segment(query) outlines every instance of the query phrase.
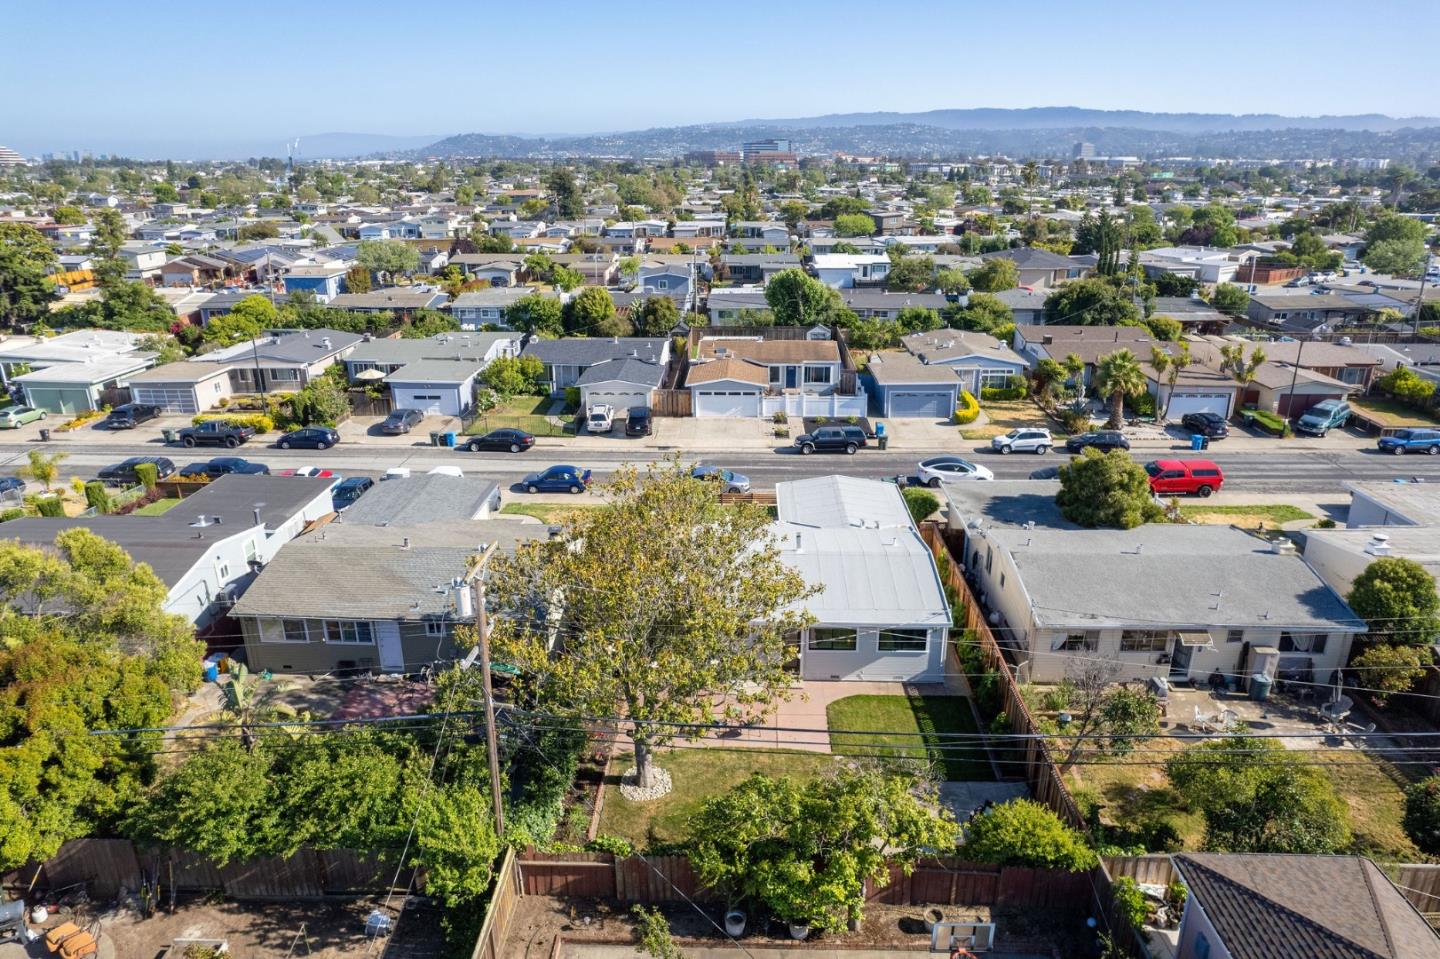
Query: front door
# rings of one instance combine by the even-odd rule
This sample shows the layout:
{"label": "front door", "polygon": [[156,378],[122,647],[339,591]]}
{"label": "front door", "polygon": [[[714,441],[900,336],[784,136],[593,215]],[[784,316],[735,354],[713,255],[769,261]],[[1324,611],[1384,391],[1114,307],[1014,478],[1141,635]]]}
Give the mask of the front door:
{"label": "front door", "polygon": [[398,622],[378,622],[375,628],[380,668],[386,672],[405,672],[405,659]]}
{"label": "front door", "polygon": [[798,384],[798,369],[794,366],[787,366],[785,374],[786,389],[795,389]]}
{"label": "front door", "polygon": [[1192,657],[1192,647],[1183,644],[1177,636],[1175,640],[1175,646],[1170,665],[1169,678],[1171,682],[1182,681],[1188,679],[1190,662]]}

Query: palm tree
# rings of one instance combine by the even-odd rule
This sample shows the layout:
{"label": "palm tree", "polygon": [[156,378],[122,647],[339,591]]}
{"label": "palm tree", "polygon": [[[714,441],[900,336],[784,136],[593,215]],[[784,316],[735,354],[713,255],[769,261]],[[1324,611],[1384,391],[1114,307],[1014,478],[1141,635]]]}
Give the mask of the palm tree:
{"label": "palm tree", "polygon": [[1077,409],[1081,404],[1085,391],[1084,376],[1085,364],[1081,357],[1075,352],[1070,352],[1065,358],[1062,364],[1067,374],[1067,382],[1072,386],[1074,403]]}
{"label": "palm tree", "polygon": [[1188,343],[1182,341],[1177,344],[1177,352],[1174,356],[1157,346],[1152,346],[1151,365],[1155,368],[1157,375],[1163,377],[1168,387],[1163,408],[1159,412],[1158,419],[1162,425],[1168,417],[1168,409],[1179,377],[1185,368],[1189,367],[1193,362]]}
{"label": "palm tree", "polygon": [[1107,424],[1109,429],[1119,429],[1123,421],[1123,405],[1126,397],[1138,395],[1147,389],[1148,380],[1135,355],[1128,349],[1121,349],[1101,357],[1095,376],[1095,388],[1100,395],[1109,398],[1111,405],[1111,414]]}
{"label": "palm tree", "polygon": [[1265,352],[1260,347],[1255,347],[1248,358],[1245,357],[1243,344],[1235,343],[1219,347],[1222,355],[1221,369],[1230,374],[1233,379],[1241,385],[1241,402],[1244,402],[1244,395],[1258,370],[1267,360]]}
{"label": "palm tree", "polygon": [[59,465],[70,454],[61,452],[52,454],[46,454],[39,450],[33,449],[28,452],[28,465],[19,468],[16,472],[23,477],[29,478],[41,483],[46,491],[50,491],[60,472]]}

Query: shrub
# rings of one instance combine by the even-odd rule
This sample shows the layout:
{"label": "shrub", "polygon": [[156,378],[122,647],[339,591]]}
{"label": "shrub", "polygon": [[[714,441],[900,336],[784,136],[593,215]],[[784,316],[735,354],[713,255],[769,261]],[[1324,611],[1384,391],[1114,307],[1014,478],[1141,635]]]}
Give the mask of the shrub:
{"label": "shrub", "polygon": [[43,496],[36,499],[35,506],[40,515],[49,518],[57,518],[65,516],[63,504],[59,496]]}
{"label": "shrub", "polygon": [[543,734],[533,751],[522,752],[517,760],[518,797],[507,814],[505,840],[518,847],[532,845],[543,848],[551,841],[563,813],[566,794],[575,776],[584,742],[583,735],[558,730]]}
{"label": "shrub", "polygon": [[0,523],[24,517],[27,512],[22,508],[17,507],[6,509],[0,513]]}
{"label": "shrub", "polygon": [[1330,518],[1323,518],[1316,523],[1316,528],[1323,529],[1334,529],[1337,525],[1335,520]]}
{"label": "shrub", "polygon": [[578,409],[581,402],[581,392],[579,387],[570,386],[565,388],[564,393],[564,398],[567,408]]}
{"label": "shrub", "polygon": [[953,422],[958,425],[965,425],[973,422],[978,418],[980,411],[979,403],[969,391],[961,390],[959,405],[953,415]]}
{"label": "shrub", "polygon": [[1073,872],[1089,870],[1097,864],[1098,858],[1079,832],[1068,826],[1048,807],[1028,799],[1018,799],[999,804],[967,825],[961,851],[966,858],[982,863],[1064,869]]}
{"label": "shrub", "polygon": [[110,406],[105,406],[100,409],[81,412],[68,421],[55,427],[55,432],[65,432],[72,431],[106,416],[110,410]]}
{"label": "shrub", "polygon": [[1273,412],[1262,410],[1254,410],[1244,413],[1250,420],[1265,432],[1274,436],[1287,436],[1290,432],[1290,426],[1284,418]]}
{"label": "shrub", "polygon": [[1070,433],[1080,433],[1090,430],[1090,417],[1085,411],[1066,408],[1059,411],[1057,416],[1065,430]]}
{"label": "shrub", "polygon": [[1027,392],[1026,382],[1022,376],[1011,376],[1004,387],[981,387],[981,399],[987,401],[1012,401],[1024,398]]}
{"label": "shrub", "polygon": [[1155,395],[1148,393],[1141,393],[1128,398],[1128,404],[1137,417],[1150,418],[1156,416],[1156,404]]}
{"label": "shrub", "polygon": [[1113,882],[1112,891],[1115,913],[1135,930],[1141,929],[1150,914],[1150,910],[1143,893],[1134,879],[1130,877],[1120,877]]}
{"label": "shrub", "polygon": [[788,421],[787,414],[783,411],[778,411],[772,415],[772,422],[778,425],[785,425]]}
{"label": "shrub", "polygon": [[222,421],[234,426],[246,426],[254,428],[257,434],[261,434],[274,430],[275,426],[274,419],[269,415],[261,413],[226,413],[224,414],[199,414],[192,418],[192,424],[197,426],[209,421]]}
{"label": "shrub", "polygon": [[146,462],[135,465],[135,474],[137,478],[147,491],[151,491],[155,490],[158,480],[158,471],[157,466],[153,463]]}
{"label": "shrub", "polygon": [[926,489],[917,487],[902,488],[902,496],[913,520],[918,524],[931,515],[939,508],[939,498]]}
{"label": "shrub", "polygon": [[597,852],[607,852],[619,858],[627,858],[635,853],[632,842],[621,837],[600,834],[585,844],[586,851]]}
{"label": "shrub", "polygon": [[112,507],[111,500],[104,484],[98,480],[85,483],[85,494],[87,505],[102,514],[110,513]]}
{"label": "shrub", "polygon": [[1433,775],[1410,786],[1405,792],[1405,808],[1402,822],[1406,832],[1420,850],[1430,855],[1440,854],[1440,776]]}

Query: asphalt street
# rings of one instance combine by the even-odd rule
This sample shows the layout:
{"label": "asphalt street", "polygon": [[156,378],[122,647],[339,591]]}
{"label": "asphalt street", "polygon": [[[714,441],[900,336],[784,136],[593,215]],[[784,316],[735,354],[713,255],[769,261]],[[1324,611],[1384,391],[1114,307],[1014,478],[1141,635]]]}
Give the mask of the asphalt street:
{"label": "asphalt street", "polygon": [[[661,450],[633,447],[607,451],[533,450],[523,454],[477,453],[419,445],[398,448],[345,445],[323,452],[281,449],[252,443],[234,451],[168,447],[156,441],[138,441],[133,444],[91,447],[78,443],[0,443],[0,474],[12,473],[25,462],[27,450],[39,447],[68,453],[61,475],[91,478],[99,468],[132,455],[166,455],[179,466],[219,455],[239,455],[277,470],[305,465],[324,466],[346,475],[376,475],[391,467],[408,467],[418,472],[443,464],[458,465],[468,473],[489,477],[508,487],[526,474],[560,462],[592,469],[601,482],[623,463],[641,464],[674,454]],[[1342,493],[1346,481],[1412,479],[1440,482],[1440,456],[1410,455],[1402,457],[1381,454],[1371,449],[1343,450],[1278,449],[1227,453],[1222,441],[1202,455],[1217,462],[1225,473],[1225,490],[1273,494]],[[919,458],[914,452],[863,450],[853,456],[820,453],[805,457],[788,448],[781,451],[738,451],[731,455],[691,457],[678,450],[683,459],[728,467],[749,476],[755,488],[771,488],[777,481],[837,473],[877,478],[912,473]],[[957,452],[989,467],[999,479],[1023,479],[1041,467],[1066,462],[1064,453],[999,455],[980,444]],[[1164,454],[1152,449],[1133,453],[1138,460],[1194,455],[1179,449]]]}

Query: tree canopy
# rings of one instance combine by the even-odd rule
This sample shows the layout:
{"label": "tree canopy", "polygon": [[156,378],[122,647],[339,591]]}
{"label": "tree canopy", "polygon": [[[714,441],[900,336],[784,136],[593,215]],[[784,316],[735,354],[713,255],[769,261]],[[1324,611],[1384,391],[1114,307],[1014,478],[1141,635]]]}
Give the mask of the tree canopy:
{"label": "tree canopy", "polygon": [[995,806],[966,823],[960,854],[972,861],[991,864],[1061,869],[1073,872],[1091,870],[1098,862],[1098,856],[1086,843],[1083,835],[1067,825],[1048,807],[1029,799],[1015,799]]}
{"label": "tree canopy", "polygon": [[996,256],[985,260],[981,266],[969,274],[969,281],[975,290],[987,293],[995,293],[1016,288],[1019,283],[1019,270],[1015,262],[1007,257]]}
{"label": "tree canopy", "polygon": [[1154,501],[1144,468],[1123,451],[1118,450],[1102,453],[1093,448],[1087,448],[1069,463],[1059,467],[1060,490],[1055,499],[1064,517],[1087,528],[1101,527],[1129,529],[1147,522],[1157,522],[1163,519],[1163,509]]}
{"label": "tree canopy", "polygon": [[392,278],[396,276],[414,273],[418,269],[420,260],[419,252],[415,247],[400,240],[362,240],[357,247],[356,257],[358,264],[373,273],[384,274]]}
{"label": "tree canopy", "polygon": [[0,223],[0,320],[10,327],[33,323],[48,317],[49,304],[55,297],[54,284],[47,278],[58,260],[45,236],[27,224],[15,223]]}
{"label": "tree canopy", "polygon": [[1051,292],[1045,300],[1046,323],[1108,326],[1140,324],[1141,316],[1130,295],[1113,281],[1099,278],[1091,278],[1070,281]]}
{"label": "tree canopy", "polygon": [[1355,580],[1347,597],[1351,609],[1367,623],[1369,635],[1379,641],[1403,645],[1423,645],[1431,643],[1440,632],[1440,600],[1434,579],[1424,566],[1412,559],[1389,556],[1374,559]]}
{"label": "tree canopy", "polygon": [[778,271],[765,287],[765,297],[777,325],[808,325],[829,321],[840,307],[840,298],[837,291],[797,268]]}

